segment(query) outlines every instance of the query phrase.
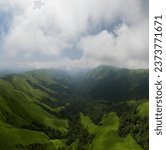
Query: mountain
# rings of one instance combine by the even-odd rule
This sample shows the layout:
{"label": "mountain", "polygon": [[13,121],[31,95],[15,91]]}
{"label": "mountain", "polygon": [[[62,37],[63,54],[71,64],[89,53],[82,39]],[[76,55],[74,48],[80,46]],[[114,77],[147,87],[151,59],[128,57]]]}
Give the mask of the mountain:
{"label": "mountain", "polygon": [[13,70],[9,69],[11,70],[4,69],[0,69],[0,77],[2,77],[9,74],[15,74],[13,73],[18,74],[20,74],[25,72],[25,70],[21,69],[16,70],[18,69]]}
{"label": "mountain", "polygon": [[[36,89],[29,84],[24,76],[20,75],[9,75],[0,80],[0,129],[1,127],[0,134],[0,149],[18,149],[29,148],[26,146],[32,147],[36,143],[41,144],[45,143],[49,143],[49,139],[47,135],[50,129],[54,135],[54,133],[62,134],[66,134],[68,126],[67,120],[58,118],[44,109],[42,108],[48,107],[39,101],[44,97],[48,98],[53,101],[55,101],[55,99],[49,97],[47,93],[39,89]],[[56,111],[55,109],[51,111]]]}
{"label": "mountain", "polygon": [[[119,68],[108,66],[99,66],[99,67],[89,70],[77,73],[72,75],[63,70],[57,69],[45,69],[30,71],[20,74],[12,74],[6,75],[0,78],[0,149],[7,150],[20,150],[24,149],[29,150],[37,149],[46,150],[53,149],[58,150],[62,149],[69,150],[71,149],[76,150],[86,149],[84,150],[119,150],[117,149],[126,150],[134,149],[137,150],[148,149],[148,69],[141,69],[135,70]],[[109,140],[105,139],[106,135]],[[113,143],[108,142],[113,140]]]}
{"label": "mountain", "polygon": [[148,98],[149,92],[149,73],[147,69],[133,69],[117,68],[109,66],[100,66],[96,68],[91,70],[84,75],[85,76],[76,83],[76,89],[79,89],[79,93],[83,95],[86,95],[92,99],[100,99],[109,100],[111,101],[116,100],[133,99]]}
{"label": "mountain", "polygon": [[72,83],[71,82],[72,77],[66,72],[62,70],[58,69],[54,70],[55,69],[45,69],[41,70],[37,70],[25,73],[24,75],[23,73],[24,78],[26,78],[27,82],[33,86],[40,89],[45,91],[48,92],[51,90],[51,91],[55,91],[53,93],[58,97],[63,98],[61,97],[66,97],[71,94],[70,93],[71,88],[70,88]]}

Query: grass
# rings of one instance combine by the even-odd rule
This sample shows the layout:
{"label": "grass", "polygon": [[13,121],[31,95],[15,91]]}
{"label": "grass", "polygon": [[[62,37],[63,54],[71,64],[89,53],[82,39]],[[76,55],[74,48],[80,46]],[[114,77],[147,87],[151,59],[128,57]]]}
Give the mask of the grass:
{"label": "grass", "polygon": [[43,80],[46,84],[48,84],[49,85],[56,82],[55,81],[55,80],[52,79],[51,75],[46,72],[41,70],[37,70],[37,71],[28,72],[23,75],[26,79],[30,80],[32,83],[42,83]]}
{"label": "grass", "polygon": [[98,124],[98,126],[94,124],[88,116],[83,116],[85,115],[81,114],[81,122],[83,125],[88,131],[90,133],[96,136],[94,138],[92,142],[92,143],[88,148],[88,150],[142,150],[142,149],[135,141],[130,134],[124,138],[123,138],[118,135],[119,123],[119,118],[116,113],[112,112],[103,116],[99,126]]}
{"label": "grass", "polygon": [[20,129],[14,128],[13,127],[1,122],[0,123],[0,149],[5,150],[10,150],[19,149],[18,145],[19,146],[20,145],[24,146],[29,145],[36,143],[41,144],[48,142],[48,138],[44,133],[35,131],[28,130],[24,129]]}
{"label": "grass", "polygon": [[138,114],[142,116],[149,116],[149,102],[145,102],[141,104],[140,104],[137,109],[138,110]]}
{"label": "grass", "polygon": [[[67,132],[68,124],[67,120],[61,119],[59,119],[55,116],[54,116],[43,109],[38,105],[32,101],[30,95],[29,97],[29,93],[25,93],[25,92],[20,90],[14,86],[10,82],[2,80],[0,80],[0,108],[2,108],[2,110],[0,110],[1,114],[0,116],[1,120],[11,119],[11,123],[15,126],[17,127],[26,126],[27,124],[31,124],[34,122],[36,122],[45,126],[45,127],[49,127],[60,131],[64,133]],[[32,93],[37,89],[33,89],[33,87],[31,87]]]}
{"label": "grass", "polygon": [[94,124],[90,118],[88,117],[90,116],[84,116],[81,112],[81,122],[83,126],[87,129],[90,134],[96,134],[94,133],[98,130],[98,126]]}
{"label": "grass", "polygon": [[65,142],[66,141],[57,139],[53,140],[49,140],[49,138],[44,133],[36,131],[33,131],[25,129],[20,129],[14,128],[11,126],[7,124],[0,122],[0,149],[5,150],[15,150],[32,149],[30,148],[33,144],[33,148],[36,144],[37,145],[39,149],[53,150],[58,150],[64,147],[65,147]]}
{"label": "grass", "polygon": [[[54,129],[59,131],[63,134],[66,134],[68,130],[68,121],[64,119],[60,119],[46,111],[36,103],[43,97],[48,97],[47,93],[38,89],[33,88],[26,80],[23,76],[17,76],[13,75],[6,79],[0,79],[0,149],[7,150],[31,149],[31,146],[34,145],[50,150],[54,149],[58,149],[64,146],[64,141],[58,140],[49,140],[48,136],[45,133],[26,129],[22,128],[26,126],[30,126],[34,123],[44,126],[45,128],[49,128]],[[64,108],[57,108],[52,111],[57,112]]]}
{"label": "grass", "polygon": [[[47,109],[53,113],[58,113],[63,109],[66,107],[64,106],[53,108],[39,101],[37,103],[43,107],[43,108]],[[55,99],[54,101],[56,101]]]}
{"label": "grass", "polygon": [[[63,140],[56,139],[54,140],[50,140],[50,143],[54,144],[50,147],[51,148],[53,148],[54,150],[58,149],[57,150],[64,148],[62,147],[65,147],[65,141]],[[47,148],[48,150],[49,148],[48,146]],[[49,150],[53,150],[51,149]]]}

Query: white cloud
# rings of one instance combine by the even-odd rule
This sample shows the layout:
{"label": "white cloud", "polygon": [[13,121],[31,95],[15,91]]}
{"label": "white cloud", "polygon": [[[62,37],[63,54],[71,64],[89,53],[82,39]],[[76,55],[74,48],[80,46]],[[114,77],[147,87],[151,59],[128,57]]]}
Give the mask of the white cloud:
{"label": "white cloud", "polygon": [[[6,0],[6,7],[11,6],[15,10],[13,14],[13,20],[10,26],[10,30],[4,38],[3,48],[0,48],[4,55],[1,55],[1,63],[6,61],[6,65],[10,66],[14,64],[18,64],[15,66],[26,66],[24,67],[34,66],[35,63],[39,67],[50,67],[54,66],[67,67],[77,67],[94,66],[102,64],[107,64],[126,67],[148,67],[148,19],[147,8],[145,9],[143,0],[46,0],[40,0],[45,4],[39,9],[34,9],[34,0],[11,0],[13,1]],[[63,49],[73,47],[83,50],[83,56],[78,60],[73,60],[65,56],[63,57],[61,53]]]}
{"label": "white cloud", "polygon": [[146,25],[148,24],[146,20],[135,26],[131,27],[125,24],[120,25],[119,27],[114,30],[114,33],[106,31],[103,31],[93,37],[92,35],[83,37],[82,38],[80,42],[80,48],[81,46],[83,50],[84,48],[84,53],[83,60],[86,60],[84,61],[91,64],[91,65],[95,64],[95,60],[97,65],[104,63],[105,64],[109,64],[122,67],[138,68],[141,67],[148,67],[148,31]]}

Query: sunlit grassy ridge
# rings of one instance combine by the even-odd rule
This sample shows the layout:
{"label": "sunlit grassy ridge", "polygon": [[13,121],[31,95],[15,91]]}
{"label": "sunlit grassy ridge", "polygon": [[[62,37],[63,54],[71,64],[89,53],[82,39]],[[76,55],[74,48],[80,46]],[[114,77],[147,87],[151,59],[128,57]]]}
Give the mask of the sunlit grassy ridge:
{"label": "sunlit grassy ridge", "polygon": [[142,150],[142,149],[135,141],[130,134],[127,137],[123,138],[118,135],[119,123],[119,119],[115,112],[111,112],[113,113],[106,114],[102,119],[99,126],[95,125],[88,116],[83,116],[85,115],[81,114],[81,121],[84,127],[87,128],[90,133],[95,135],[94,140],[93,138],[92,144],[87,148],[90,150]]}
{"label": "sunlit grassy ridge", "polygon": [[141,104],[138,106],[138,111],[141,116],[148,116],[149,114],[149,102],[145,102]]}
{"label": "sunlit grassy ridge", "polygon": [[[20,117],[27,122],[31,124],[33,122],[38,122],[46,126],[48,126],[52,128],[60,130],[65,131],[67,126],[67,122],[64,120],[57,119],[55,116],[53,116],[44,110],[39,106],[32,102],[31,101],[31,97],[29,97],[29,92],[30,94],[35,93],[40,95],[41,98],[43,94],[44,96],[43,92],[41,92],[41,96],[39,93],[41,91],[39,90],[33,89],[31,86],[31,91],[27,89],[28,93],[16,88],[15,85],[13,88],[13,85],[7,81],[2,81],[2,80],[0,81],[1,87],[0,85],[1,90],[0,92],[3,92],[0,94],[1,96],[2,94],[0,103],[1,102],[3,109],[7,109],[6,111],[10,114],[11,112],[12,116],[14,114]],[[18,87],[20,83],[21,82],[18,82]],[[26,85],[27,84],[28,86],[28,83],[24,84]],[[8,110],[10,111],[8,112],[7,110]],[[22,86],[24,85],[23,83]]]}
{"label": "sunlit grassy ridge", "polygon": [[49,140],[48,136],[47,136],[42,132],[35,131],[24,129],[20,129],[14,128],[11,126],[4,123],[0,122],[0,149],[5,150],[20,150],[27,149],[25,150],[33,149],[31,148],[35,146],[34,145],[40,149],[53,150],[58,150],[65,147],[65,142],[66,141],[57,139],[53,140]]}
{"label": "sunlit grassy ridge", "polygon": [[30,145],[36,143],[40,144],[44,144],[44,143],[48,142],[48,138],[44,133],[35,131],[28,130],[24,129],[20,129],[14,128],[13,127],[1,122],[0,123],[0,149],[5,150],[12,149],[10,150],[18,149],[22,150],[21,149],[23,148],[19,147],[20,145],[25,146]]}
{"label": "sunlit grassy ridge", "polygon": [[[43,97],[48,96],[47,93],[44,92],[38,89],[34,89],[25,79],[26,78],[15,76],[13,76],[9,78],[4,80],[0,79],[0,129],[0,141],[1,149],[17,149],[19,145],[24,146],[32,144],[40,144],[49,143],[47,134],[40,132],[24,129],[16,129],[18,128],[22,128],[30,126],[34,123],[37,124],[41,125],[46,128],[50,127],[48,128],[54,129],[59,131],[63,134],[66,134],[68,126],[68,121],[63,119],[59,119],[55,116],[54,116],[43,109],[38,105],[35,103]],[[6,124],[6,123],[10,124],[10,126]],[[54,111],[58,111],[58,107],[57,110]],[[53,144],[50,143],[52,146]],[[5,146],[8,145],[8,147]]]}

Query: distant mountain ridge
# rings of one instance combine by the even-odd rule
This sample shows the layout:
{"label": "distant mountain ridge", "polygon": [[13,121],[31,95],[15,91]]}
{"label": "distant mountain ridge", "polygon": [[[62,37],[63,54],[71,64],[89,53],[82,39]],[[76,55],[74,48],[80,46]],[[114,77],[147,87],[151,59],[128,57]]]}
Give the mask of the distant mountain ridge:
{"label": "distant mountain ridge", "polygon": [[149,73],[148,69],[134,69],[118,68],[110,66],[100,66],[98,67],[93,69],[87,72],[76,84],[77,89],[79,89],[79,93],[83,94],[81,95],[86,95],[92,99],[98,99],[115,100],[119,100],[137,98],[148,98],[149,92]]}
{"label": "distant mountain ridge", "polygon": [[50,89],[59,95],[69,98],[71,95],[72,97],[75,95],[92,99],[113,100],[133,99],[148,98],[149,94],[149,73],[148,69],[135,69],[119,68],[111,66],[103,65],[82,73],[80,73],[71,75],[65,71],[60,69],[43,69],[39,70],[29,71],[23,74],[18,75],[16,76],[21,76],[27,80],[31,85],[37,88],[45,88]]}

